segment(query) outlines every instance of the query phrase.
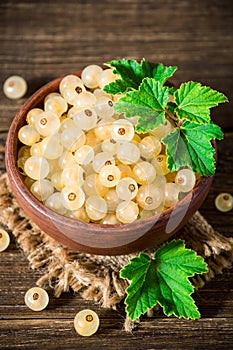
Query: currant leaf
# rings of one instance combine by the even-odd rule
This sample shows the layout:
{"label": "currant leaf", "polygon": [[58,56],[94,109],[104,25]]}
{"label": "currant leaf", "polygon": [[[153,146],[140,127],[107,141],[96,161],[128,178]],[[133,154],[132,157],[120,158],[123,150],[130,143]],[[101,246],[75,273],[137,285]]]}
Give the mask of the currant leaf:
{"label": "currant leaf", "polygon": [[210,108],[216,106],[220,103],[227,102],[228,100],[224,94],[214,90],[209,87],[203,86],[199,83],[191,81],[181,84],[179,89],[174,92],[174,101],[178,107],[175,110],[176,115],[178,116],[180,120],[187,120],[203,124],[210,122]]}
{"label": "currant leaf", "polygon": [[127,296],[125,300],[127,314],[131,320],[135,320],[158,303],[163,307],[164,312],[167,316],[174,315],[178,317],[195,319],[201,316],[191,296],[194,289],[188,278],[196,274],[200,274],[208,271],[207,265],[204,261],[202,257],[197,255],[196,252],[186,248],[182,240],[174,240],[157,250],[151,259],[148,254],[141,253],[136,257],[131,259],[129,263],[120,271],[120,276],[132,282],[126,290]]}
{"label": "currant leaf", "polygon": [[118,75],[122,79],[117,79],[115,82],[111,83],[104,87],[104,91],[108,93],[115,94],[122,93],[126,92],[130,90],[137,90],[142,82],[143,78],[149,77],[153,78],[158,81],[163,85],[166,80],[173,75],[177,68],[176,66],[171,66],[167,67],[160,63],[158,64],[150,62],[144,59],[142,59],[140,63],[135,60],[125,59],[120,60],[114,60],[110,62],[106,63],[106,65],[112,68],[114,73]]}
{"label": "currant leaf", "polygon": [[119,99],[115,104],[114,108],[117,113],[124,113],[127,118],[131,118],[137,116],[139,117],[138,122],[136,126],[136,131],[140,133],[155,129],[159,125],[165,123],[165,109],[168,99],[168,87],[163,86],[152,78],[145,78],[142,82],[140,86],[138,91],[131,91],[127,92],[125,96]]}
{"label": "currant leaf", "polygon": [[[177,66],[171,66],[167,67],[165,66],[161,63],[160,63],[158,64],[157,64],[153,71],[153,76],[155,80],[161,82],[159,83],[164,84],[167,80],[169,78],[173,75],[178,68]],[[175,90],[170,90],[173,91]]]}
{"label": "currant leaf", "polygon": [[214,155],[215,151],[210,141],[215,138],[219,140],[223,138],[223,134],[219,126],[212,123],[208,124],[201,124],[185,121],[180,128],[176,128],[173,132],[163,138],[162,141],[166,146],[166,152],[168,156],[168,168],[172,171],[176,171],[182,166],[187,166],[192,167],[193,171],[205,176],[210,176],[214,174],[215,170],[215,162]]}

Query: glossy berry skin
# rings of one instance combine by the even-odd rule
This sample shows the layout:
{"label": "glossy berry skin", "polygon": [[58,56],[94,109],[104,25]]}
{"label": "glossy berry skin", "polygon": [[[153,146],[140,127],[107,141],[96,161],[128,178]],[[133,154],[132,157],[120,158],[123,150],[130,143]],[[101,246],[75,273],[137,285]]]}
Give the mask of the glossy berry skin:
{"label": "glossy berry skin", "polygon": [[0,228],[0,252],[4,252],[2,251],[6,250],[10,243],[10,237],[6,230]]}
{"label": "glossy berry skin", "polygon": [[26,293],[24,298],[25,302],[25,303],[31,310],[36,311],[41,311],[46,308],[49,302],[49,298],[47,292],[43,289],[39,287],[32,287],[34,288],[30,288]]}
{"label": "glossy berry skin", "polygon": [[179,189],[179,187],[174,183],[166,183],[165,186],[165,206],[168,207],[174,206],[178,201]]}
{"label": "glossy berry skin", "polygon": [[126,223],[125,224],[133,222],[136,220],[139,214],[139,210],[138,206],[135,202],[131,201],[123,201],[117,206],[116,211],[116,216],[118,220],[122,223]]}
{"label": "glossy berry skin", "polygon": [[76,210],[80,209],[83,205],[85,201],[85,195],[83,191],[80,187],[76,186],[72,187],[73,186],[67,186],[63,188],[61,192],[62,202],[65,208],[69,209],[70,210]]}
{"label": "glossy berry skin", "polygon": [[99,326],[99,318],[97,314],[93,311],[89,309],[85,309],[77,313],[74,319],[74,327],[77,333],[82,336],[90,336],[94,334],[98,330]]}
{"label": "glossy berry skin", "polygon": [[20,128],[18,135],[19,140],[24,144],[28,146],[30,146],[39,141],[40,140],[40,136],[38,132],[33,125],[24,125],[24,126]]}
{"label": "glossy berry skin", "polygon": [[105,200],[99,196],[95,196],[95,195],[87,198],[85,205],[85,207],[88,217],[93,220],[96,221],[100,220],[104,218],[107,212],[107,204]]}
{"label": "glossy berry skin", "polygon": [[102,71],[99,76],[98,80],[98,84],[101,89],[103,89],[105,85],[107,85],[112,82],[116,80],[117,78],[117,76],[113,73],[112,69],[106,69]]}
{"label": "glossy berry skin", "polygon": [[81,78],[85,86],[89,88],[93,89],[98,87],[98,81],[99,77],[103,70],[100,66],[94,65],[89,65],[84,68],[81,75]]}
{"label": "glossy berry skin", "polygon": [[131,122],[125,119],[121,119],[114,121],[112,124],[111,136],[115,141],[119,141],[123,142],[126,141],[130,141],[133,139],[134,135],[134,128]]}
{"label": "glossy berry skin", "polygon": [[195,185],[196,179],[194,172],[190,169],[182,169],[178,171],[175,178],[175,183],[179,186],[180,192],[188,192],[192,190]]}
{"label": "glossy berry skin", "polygon": [[24,165],[24,170],[26,174],[30,177],[35,180],[39,180],[44,178],[48,175],[49,171],[49,164],[47,160],[45,158],[41,157],[32,156],[27,159]]}
{"label": "glossy berry skin", "polygon": [[17,99],[22,98],[25,94],[27,90],[27,84],[25,80],[20,76],[16,75],[13,75],[6,79],[6,80],[3,85],[3,91],[7,98],[8,97],[10,99]]}
{"label": "glossy berry skin", "polygon": [[227,193],[220,193],[215,199],[215,205],[218,210],[222,212],[227,212],[233,209],[233,198],[231,194]]}
{"label": "glossy berry skin", "polygon": [[138,191],[138,187],[137,182],[133,179],[129,177],[124,177],[124,178],[120,180],[116,186],[116,191],[120,199],[125,200],[131,200],[136,197]]}
{"label": "glossy berry skin", "polygon": [[99,174],[99,178],[102,185],[106,187],[112,187],[116,186],[119,181],[121,177],[121,173],[118,167],[114,165],[106,165],[101,168]]}

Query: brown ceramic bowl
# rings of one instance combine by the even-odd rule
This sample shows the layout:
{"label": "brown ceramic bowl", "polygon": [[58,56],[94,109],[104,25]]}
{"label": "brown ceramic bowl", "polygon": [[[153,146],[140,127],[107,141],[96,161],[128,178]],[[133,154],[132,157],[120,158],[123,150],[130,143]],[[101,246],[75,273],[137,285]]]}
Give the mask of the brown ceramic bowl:
{"label": "brown ceramic bowl", "polygon": [[[60,82],[63,76],[52,81],[41,88],[29,98],[16,115],[9,130],[6,146],[6,166],[9,179],[13,192],[19,203],[29,218],[41,228],[45,232],[59,242],[66,246],[78,251],[95,254],[108,255],[120,255],[142,250],[156,245],[167,240],[183,226],[199,208],[203,202],[208,192],[212,182],[212,177],[201,177],[196,186],[191,192],[174,207],[169,209],[158,215],[129,224],[106,225],[100,224],[86,223],[62,216],[47,208],[32,195],[25,185],[22,177],[17,168],[17,153],[20,146],[18,139],[18,131],[26,122],[26,116],[28,111],[33,108],[42,106],[44,98],[50,93],[58,90]],[[80,76],[81,72],[77,72],[76,75]]]}

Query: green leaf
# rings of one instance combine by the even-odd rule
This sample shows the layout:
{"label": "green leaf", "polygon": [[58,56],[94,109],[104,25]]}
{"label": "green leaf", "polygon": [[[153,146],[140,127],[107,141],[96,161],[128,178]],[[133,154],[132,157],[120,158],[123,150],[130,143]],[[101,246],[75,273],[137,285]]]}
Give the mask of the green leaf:
{"label": "green leaf", "polygon": [[136,126],[136,131],[140,133],[142,132],[146,132],[155,128],[159,125],[165,123],[165,109],[168,99],[168,87],[164,87],[158,82],[157,82],[152,78],[145,78],[140,86],[138,91],[131,91],[117,101],[114,106],[115,111],[119,113],[124,113],[127,118],[139,116],[138,122]]}
{"label": "green leaf", "polygon": [[[152,63],[148,62],[144,59],[139,63],[135,60],[125,59],[120,60],[114,60],[105,64],[113,69],[113,73],[118,75],[121,79],[117,80],[114,85],[112,83],[104,87],[104,91],[110,93],[114,94],[118,93],[122,93],[130,89],[137,89],[141,83],[144,78],[148,76],[153,76],[153,69],[155,65]],[[122,80],[122,82],[119,81]]]}
{"label": "green leaf", "polygon": [[214,90],[209,87],[203,86],[199,83],[190,81],[185,83],[181,84],[179,89],[174,93],[174,100],[177,105],[175,112],[180,120],[187,120],[192,121],[203,124],[210,122],[210,108],[216,106],[220,103],[229,101],[224,94]]}
{"label": "green leaf", "polygon": [[168,168],[172,171],[176,171],[182,166],[190,166],[193,170],[193,171],[205,176],[210,176],[214,174],[215,168],[214,149],[210,141],[213,139],[223,139],[223,134],[220,127],[212,123],[208,124],[200,124],[186,121],[181,125],[182,126],[163,138],[162,141],[166,146],[166,152],[168,156]]}
{"label": "green leaf", "polygon": [[173,75],[178,68],[177,66],[171,66],[167,67],[165,66],[161,63],[160,63],[158,64],[157,64],[153,71],[153,77],[154,77],[156,81],[158,81],[162,84],[164,84],[167,79]]}
{"label": "green leaf", "polygon": [[167,316],[174,315],[179,317],[195,319],[201,317],[193,300],[190,295],[193,293],[194,289],[188,278],[196,274],[200,274],[208,271],[207,266],[202,257],[198,256],[195,251],[185,248],[183,240],[173,240],[162,247],[155,252],[153,259],[150,258],[148,254],[141,253],[136,257],[131,259],[128,265],[123,268],[120,273],[121,277],[132,281],[126,291],[127,295],[125,301],[127,314],[131,320],[135,320],[158,303],[163,307],[164,312]]}
{"label": "green leaf", "polygon": [[104,90],[106,93],[113,94],[113,95],[125,92],[128,88],[128,87],[127,83],[120,79],[118,79],[115,81],[110,83],[104,87]]}
{"label": "green leaf", "polygon": [[110,62],[106,63],[106,65],[112,68],[114,73],[118,75],[121,79],[116,80],[115,82],[111,83],[104,87],[104,91],[108,93],[114,94],[123,93],[127,91],[135,89],[136,90],[138,89],[143,79],[147,77],[155,78],[155,80],[161,82],[162,85],[168,78],[172,76],[177,69],[177,67],[173,66],[166,67],[161,63],[158,64],[150,62],[144,59],[143,58],[139,64],[136,60],[124,59],[120,60],[114,60]]}

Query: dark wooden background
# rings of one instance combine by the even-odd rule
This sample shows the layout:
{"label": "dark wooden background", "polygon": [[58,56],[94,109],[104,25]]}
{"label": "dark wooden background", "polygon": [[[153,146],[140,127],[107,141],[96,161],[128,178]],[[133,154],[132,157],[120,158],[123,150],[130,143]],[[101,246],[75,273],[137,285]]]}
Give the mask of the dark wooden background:
{"label": "dark wooden background", "polygon": [[[13,74],[20,74],[28,81],[29,89],[26,97],[16,101],[6,99],[0,87],[0,140],[4,143],[11,120],[24,101],[43,84],[58,76],[80,69],[89,64],[99,64],[115,58],[144,58],[169,65],[179,65],[179,70],[172,79],[174,83],[190,80],[199,81],[225,93],[231,102],[233,91],[232,81],[233,51],[232,28],[233,21],[232,0],[198,0],[194,1],[154,0],[106,0],[26,1],[0,0],[0,83]],[[7,251],[0,254],[1,273],[0,282],[0,349],[162,349],[230,349],[233,342],[232,327],[233,306],[232,281],[232,271],[227,270],[195,294],[195,299],[202,315],[199,321],[188,321],[166,318],[161,313],[149,320],[143,317],[139,327],[130,335],[123,331],[124,312],[121,306],[118,311],[106,310],[83,300],[72,293],[63,294],[60,299],[51,298],[49,307],[41,313],[34,313],[25,306],[23,298],[27,288],[34,286],[40,272],[31,271],[23,254],[16,245],[12,236],[12,242]],[[218,143],[219,151],[219,160],[215,180],[201,211],[214,227],[226,236],[232,236],[233,230],[232,212],[224,214],[219,213],[214,206],[214,199],[217,194],[224,191],[233,192],[233,147],[232,143],[233,133],[232,102],[213,109],[213,120],[223,127],[225,132],[225,140]],[[97,334],[89,338],[82,338],[76,334],[73,328],[73,316],[83,307],[90,307],[99,314],[101,325]],[[0,158],[0,169],[4,172],[4,161]]]}

